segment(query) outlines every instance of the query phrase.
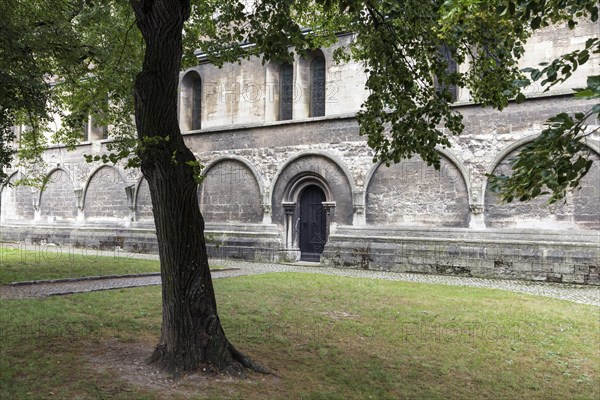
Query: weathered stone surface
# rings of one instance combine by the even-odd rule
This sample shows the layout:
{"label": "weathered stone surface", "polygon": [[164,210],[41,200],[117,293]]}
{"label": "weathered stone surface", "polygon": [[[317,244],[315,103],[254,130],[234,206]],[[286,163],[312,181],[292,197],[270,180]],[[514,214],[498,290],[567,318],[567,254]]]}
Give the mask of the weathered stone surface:
{"label": "weathered stone surface", "polygon": [[33,220],[35,214],[35,210],[34,206],[36,198],[36,192],[33,188],[24,186],[13,186],[18,180],[24,178],[21,173],[16,173],[9,179],[9,185],[2,187],[2,193],[1,210],[2,220],[6,221]]}
{"label": "weathered stone surface", "polygon": [[100,222],[106,222],[112,220],[126,220],[129,216],[130,211],[128,204],[127,194],[125,190],[126,184],[124,180],[117,169],[110,167],[102,167],[95,172],[92,176],[85,191],[84,210],[86,218]]}
{"label": "weathered stone surface", "polygon": [[137,188],[136,199],[136,221],[144,221],[149,220],[153,222],[153,217],[152,204],[151,197],[148,184],[146,180],[142,179],[139,184]]}
{"label": "weathered stone surface", "polygon": [[51,222],[57,222],[63,220],[71,220],[77,218],[77,200],[75,192],[68,173],[61,169],[57,169],[49,175],[48,180],[40,197],[40,212],[41,216]]}
{"label": "weathered stone surface", "polygon": [[[473,276],[593,284],[598,284],[599,279],[600,261],[596,235],[590,232],[586,238],[564,236],[564,243],[552,242],[552,234],[545,236],[542,232],[532,233],[529,237],[537,239],[535,243],[527,242],[528,235],[525,230],[519,237],[500,229],[490,229],[484,232],[474,232],[468,229],[461,230],[449,228],[445,230],[432,228],[426,229],[399,227],[392,229],[384,227],[339,227],[335,234],[331,235],[323,255],[324,264],[341,268],[368,265],[368,269],[387,270],[402,272],[450,274]],[[554,264],[552,253],[557,247],[561,248],[568,263]]]}
{"label": "weathered stone surface", "polygon": [[[347,34],[333,48],[321,50],[326,63],[325,117],[310,118],[310,62],[317,52],[303,59],[296,56],[293,65],[294,101],[291,120],[279,121],[279,65],[251,59],[219,69],[203,61],[180,75],[195,78],[182,80],[180,95],[180,117],[185,140],[202,164],[207,165],[198,194],[199,205],[206,219],[210,253],[222,257],[293,261],[298,257],[299,215],[297,204],[303,189],[313,184],[324,192],[328,241],[321,261],[344,268],[373,269],[598,284],[600,251],[600,134],[586,138],[594,164],[578,190],[563,203],[548,208],[543,197],[528,203],[499,204],[495,195],[487,191],[487,173],[506,171],[510,159],[543,129],[545,120],[558,112],[579,112],[589,108],[593,101],[571,99],[571,88],[584,85],[586,76],[600,73],[597,54],[577,71],[572,82],[543,93],[532,85],[526,92],[531,96],[524,104],[510,103],[502,113],[469,103],[469,92],[461,89],[455,108],[464,116],[464,134],[449,138],[452,146],[441,150],[441,169],[437,171],[416,157],[388,167],[373,164],[374,154],[360,135],[355,115],[368,93],[364,90],[365,75],[359,63],[333,64],[332,50],[352,39]],[[49,181],[44,193],[24,187],[4,187],[2,191],[0,239],[67,244],[100,248],[123,247],[139,252],[156,252],[150,193],[138,170],[124,169],[124,161],[113,168],[83,161],[82,154],[107,153],[108,140],[92,140],[67,153],[62,146],[54,146],[44,153]],[[571,51],[596,32],[598,26],[584,25],[573,34],[565,28],[546,30],[543,36],[532,38],[524,63],[548,62],[556,49]],[[197,94],[188,83],[201,83],[201,103],[198,109]],[[591,120],[592,129],[599,121]]]}
{"label": "weathered stone surface", "polygon": [[245,165],[239,161],[233,160],[224,160],[215,164],[206,172],[199,191],[199,200],[201,212],[207,222],[242,222],[257,223],[261,222],[263,217],[262,202],[262,195],[257,181],[251,170]]}
{"label": "weathered stone surface", "polygon": [[447,158],[443,157],[439,171],[428,165],[417,156],[388,167],[383,164],[379,165],[368,184],[366,191],[366,220],[368,224],[407,224],[441,226],[468,226],[469,212],[469,202],[466,184],[459,170]]}
{"label": "weathered stone surface", "polygon": [[[505,204],[500,203],[496,194],[488,190],[485,194],[485,222],[487,227],[497,227],[553,229],[576,229],[580,228],[589,229],[600,229],[600,176],[600,158],[597,153],[591,152],[590,157],[594,162],[588,174],[582,179],[579,189],[568,195],[564,202],[558,202],[552,205],[546,204],[550,195],[544,195],[526,202],[515,201]],[[510,162],[518,153],[518,149],[506,156],[494,170],[493,174],[501,174],[510,175]]]}

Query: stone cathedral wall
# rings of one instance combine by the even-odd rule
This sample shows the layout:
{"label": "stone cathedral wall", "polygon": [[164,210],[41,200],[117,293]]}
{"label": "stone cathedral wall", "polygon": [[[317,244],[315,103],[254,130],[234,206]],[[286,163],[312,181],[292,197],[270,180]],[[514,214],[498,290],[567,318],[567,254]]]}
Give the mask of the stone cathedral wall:
{"label": "stone cathedral wall", "polygon": [[[544,120],[560,111],[574,112],[586,109],[591,103],[572,99],[570,86],[546,94],[529,87],[530,98],[523,104],[510,104],[502,113],[470,104],[468,92],[461,91],[455,106],[464,116],[465,132],[451,139],[452,147],[440,149],[441,167],[438,171],[416,156],[391,166],[373,162],[373,153],[359,134],[355,114],[365,97],[364,74],[358,64],[335,65],[331,61],[333,48],[321,51],[327,63],[326,116],[310,117],[308,61],[297,59],[294,65],[295,96],[291,120],[279,121],[278,66],[252,60],[218,69],[201,60],[198,66],[182,73],[180,116],[186,142],[205,167],[203,183],[198,188],[198,204],[205,218],[210,251],[213,256],[276,261],[299,260],[298,225],[302,218],[298,205],[302,190],[313,185],[323,191],[322,212],[326,212],[327,231],[321,263],[338,267],[525,279],[592,284],[600,284],[600,135],[587,138],[593,166],[577,190],[561,203],[549,207],[544,197],[525,203],[499,204],[495,194],[488,190],[486,173],[506,172],[511,158],[543,129]],[[4,186],[1,192],[1,240],[148,252],[157,251],[149,186],[138,171],[110,165],[83,162],[83,155],[104,153],[110,139],[85,142],[69,153],[61,146],[52,146],[44,155],[48,165],[46,188],[41,190],[20,186]],[[553,30],[534,40],[527,61],[551,59],[555,50],[568,50],[594,29],[593,25],[580,36],[569,39]],[[591,61],[571,85],[577,86],[586,75],[600,73],[598,64]],[[201,107],[191,105],[190,89],[201,78]],[[12,183],[26,175],[27,171],[14,171]]]}
{"label": "stone cathedral wall", "polygon": [[[199,204],[206,220],[210,249],[215,256],[273,260],[296,259],[286,240],[285,204],[291,184],[303,177],[318,177],[327,183],[335,204],[332,226],[322,259],[323,263],[337,266],[431,273],[446,273],[598,284],[600,223],[600,160],[597,142],[590,142],[593,167],[583,181],[580,189],[567,197],[566,202],[549,207],[543,198],[526,203],[499,204],[495,195],[485,189],[485,173],[503,169],[512,155],[531,138],[531,124],[522,123],[523,115],[542,115],[549,102],[562,109],[570,107],[568,97],[530,101],[525,105],[514,105],[495,117],[511,130],[502,134],[495,133],[495,121],[489,119],[488,132],[477,132],[486,142],[469,133],[454,140],[452,148],[440,150],[442,163],[439,170],[429,167],[416,156],[395,165],[373,164],[371,151],[357,134],[358,128],[354,117],[331,118],[280,125],[230,128],[185,135],[188,143],[205,165],[203,183],[198,190]],[[110,166],[82,162],[82,154],[88,152],[90,145],[82,145],[74,152],[66,152],[61,148],[50,149],[46,155],[49,164],[48,183],[44,191],[20,186],[2,188],[2,239],[109,249],[117,247],[132,251],[156,251],[150,194],[147,184],[137,171]],[[477,119],[477,114],[488,111],[466,105],[463,111],[468,119]],[[306,144],[303,132],[318,132],[321,141]],[[514,120],[517,128],[522,124],[525,129],[512,129],[509,120]],[[504,146],[490,145],[488,141],[497,141]]]}

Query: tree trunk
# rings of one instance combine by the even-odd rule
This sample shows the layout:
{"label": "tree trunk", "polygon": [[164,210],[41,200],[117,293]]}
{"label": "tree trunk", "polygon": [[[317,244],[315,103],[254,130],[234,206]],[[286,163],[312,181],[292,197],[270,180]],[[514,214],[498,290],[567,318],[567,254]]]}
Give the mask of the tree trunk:
{"label": "tree trunk", "polygon": [[179,128],[177,114],[177,91],[182,53],[182,29],[190,11],[189,0],[129,0],[136,14],[136,22],[145,39],[146,49],[142,72],[136,77],[135,92],[135,113],[138,136],[143,145],[139,151],[142,172],[150,188],[161,265],[163,318],[160,341],[151,358],[151,362],[176,375],[202,367],[213,370],[242,373],[245,367],[265,372],[261,367],[239,353],[228,341],[220,323],[207,257],[204,235],[204,222],[199,209],[193,167],[187,163],[195,161],[195,157],[185,144]]}

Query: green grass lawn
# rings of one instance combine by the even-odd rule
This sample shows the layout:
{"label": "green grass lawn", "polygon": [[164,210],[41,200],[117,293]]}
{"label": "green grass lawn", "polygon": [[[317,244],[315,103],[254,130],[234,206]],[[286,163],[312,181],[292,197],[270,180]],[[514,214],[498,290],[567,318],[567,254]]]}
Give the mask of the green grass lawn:
{"label": "green grass lawn", "polygon": [[144,260],[128,258],[115,254],[115,256],[100,256],[96,250],[87,250],[85,254],[77,254],[71,249],[41,248],[37,251],[23,250],[19,248],[0,247],[0,284],[6,284],[11,282],[48,279],[55,279],[73,277],[98,276],[103,275],[160,272],[160,262],[153,260]]}
{"label": "green grass lawn", "polygon": [[[7,284],[13,282],[64,278],[131,274],[160,272],[160,263],[156,260],[147,260],[128,258],[117,253],[113,256],[100,256],[96,250],[81,250],[86,254],[78,254],[72,249],[63,249],[50,247],[46,248],[40,247],[39,251],[23,250],[16,247],[0,246],[0,285]],[[211,269],[219,269],[219,267],[211,266]]]}
{"label": "green grass lawn", "polygon": [[150,348],[157,340],[160,329],[160,287],[150,287],[71,295],[34,300],[5,300],[0,303],[2,335],[0,343],[0,398],[117,399],[207,398],[218,399],[448,399],[597,399],[600,395],[600,361],[599,308],[562,301],[495,290],[395,282],[293,273],[280,273],[215,280],[221,320],[230,338],[238,348],[275,371],[279,378],[252,374],[245,380],[220,379],[207,381],[199,388],[186,379],[173,389],[168,385],[156,389],[128,383],[117,370],[97,371],[89,357],[113,342],[124,346],[142,343]]}

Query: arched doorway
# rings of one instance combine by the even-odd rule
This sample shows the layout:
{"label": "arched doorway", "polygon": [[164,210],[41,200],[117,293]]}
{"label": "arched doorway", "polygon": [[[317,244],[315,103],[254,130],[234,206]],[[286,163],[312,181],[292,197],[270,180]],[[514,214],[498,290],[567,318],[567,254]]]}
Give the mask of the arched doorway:
{"label": "arched doorway", "polygon": [[326,200],[326,196],[322,189],[315,185],[309,185],[304,188],[299,198],[299,246],[301,254],[301,260],[306,261],[319,262],[321,253],[322,253],[326,242],[327,234],[327,225],[326,210],[323,204]]}

